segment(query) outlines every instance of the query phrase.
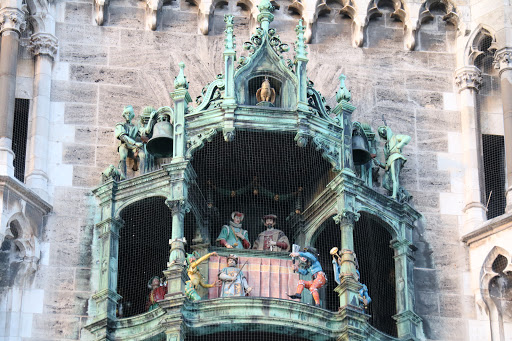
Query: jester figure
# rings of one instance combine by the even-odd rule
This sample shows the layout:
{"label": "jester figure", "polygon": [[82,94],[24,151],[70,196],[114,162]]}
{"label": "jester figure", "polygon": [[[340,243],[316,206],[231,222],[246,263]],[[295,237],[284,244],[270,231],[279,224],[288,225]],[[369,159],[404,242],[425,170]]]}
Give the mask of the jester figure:
{"label": "jester figure", "polygon": [[188,298],[193,301],[200,300],[201,296],[197,292],[196,290],[198,286],[202,286],[204,288],[210,288],[216,286],[220,286],[220,282],[218,281],[210,284],[206,283],[204,278],[197,267],[204,261],[217,254],[216,252],[210,253],[203,256],[198,259],[197,258],[199,255],[195,250],[192,254],[188,254],[186,259],[188,265],[187,272],[189,279],[185,284],[185,293]]}
{"label": "jester figure", "polygon": [[318,260],[319,255],[317,251],[314,247],[309,246],[303,249],[306,252],[294,252],[289,255],[292,257],[298,257],[303,258],[309,262],[309,267],[305,269],[299,269],[298,264],[294,264],[293,269],[294,271],[298,272],[302,275],[312,274],[313,281],[299,280],[296,293],[297,294],[289,295],[288,296],[293,299],[301,299],[301,294],[304,288],[308,289],[311,293],[314,299],[315,306],[320,306],[320,302],[318,290],[324,286],[326,282],[326,278],[321,266],[320,262]]}

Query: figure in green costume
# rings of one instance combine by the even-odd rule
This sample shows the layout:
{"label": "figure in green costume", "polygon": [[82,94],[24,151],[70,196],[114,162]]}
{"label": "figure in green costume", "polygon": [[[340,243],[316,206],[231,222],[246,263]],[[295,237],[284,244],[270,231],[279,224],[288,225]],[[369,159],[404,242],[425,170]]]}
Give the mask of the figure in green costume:
{"label": "figure in green costume", "polygon": [[251,245],[248,239],[248,232],[242,228],[242,222],[245,214],[238,212],[234,211],[231,216],[232,221],[228,225],[224,225],[221,230],[220,234],[216,240],[221,246],[228,248],[250,249]]}

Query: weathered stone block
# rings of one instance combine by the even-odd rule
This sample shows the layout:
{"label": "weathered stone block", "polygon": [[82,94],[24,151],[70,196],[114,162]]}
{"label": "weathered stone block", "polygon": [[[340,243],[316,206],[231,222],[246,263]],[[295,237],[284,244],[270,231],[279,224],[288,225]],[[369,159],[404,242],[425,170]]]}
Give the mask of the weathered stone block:
{"label": "weathered stone block", "polygon": [[85,223],[74,217],[70,217],[61,215],[51,215],[48,219],[46,227],[48,237],[52,242],[61,243],[78,243],[80,238],[80,226]]}
{"label": "weathered stone block", "polygon": [[138,73],[137,71],[133,70],[122,69],[106,67],[100,67],[89,65],[70,65],[70,79],[73,81],[104,84],[125,85],[130,85],[137,84],[139,80]]}
{"label": "weathered stone block", "polygon": [[92,188],[97,186],[101,184],[101,172],[105,170],[100,167],[88,167],[82,166],[80,167],[74,167],[73,174],[73,186],[80,187],[87,187]]}
{"label": "weathered stone block", "polygon": [[128,27],[132,29],[144,29],[145,19],[145,12],[144,8],[126,7],[121,7],[114,1],[109,8],[109,24],[118,27]]}
{"label": "weathered stone block", "polygon": [[44,312],[51,314],[82,315],[82,316],[87,314],[87,310],[88,300],[91,297],[89,292],[56,291],[46,291],[44,298]]}
{"label": "weathered stone block", "polygon": [[450,172],[446,171],[435,171],[431,169],[425,168],[420,167],[418,174],[418,181],[419,187],[422,191],[443,192],[449,192],[451,188]]}
{"label": "weathered stone block", "polygon": [[82,24],[92,24],[92,3],[67,2],[66,1],[65,8],[65,22],[69,23]]}
{"label": "weathered stone block", "polygon": [[65,103],[64,123],[67,124],[90,125],[94,125],[96,120],[96,114],[97,106],[93,104],[76,103]]}
{"label": "weathered stone block", "polygon": [[405,74],[405,88],[413,90],[424,90],[437,91],[441,92],[444,91],[449,92],[453,91],[454,86],[453,81],[453,77],[452,73],[433,73],[413,71],[407,71]]}
{"label": "weathered stone block", "polygon": [[74,24],[56,23],[56,36],[59,37],[59,41],[68,42],[72,42],[76,44],[107,46],[115,46],[119,45],[120,35],[118,29],[110,27],[90,25],[78,25]]}
{"label": "weathered stone block", "polygon": [[433,71],[438,71],[453,72],[455,69],[455,59],[454,54],[446,53],[427,53],[428,57],[428,67]]}
{"label": "weathered stone block", "polygon": [[[97,160],[96,164],[102,171],[111,164],[117,167],[119,160],[119,155],[117,151],[117,144],[110,146],[96,146]],[[101,178],[101,173],[100,176]]]}
{"label": "weathered stone block", "polygon": [[79,335],[80,319],[81,318],[67,315],[43,314],[34,314],[32,328],[32,337],[39,340],[56,339],[78,339]]}
{"label": "weathered stone block", "polygon": [[[55,214],[60,214],[70,216],[80,217],[82,219],[90,219],[94,214],[94,209],[96,205],[89,189],[66,187],[56,187],[54,191],[54,203],[53,205]],[[79,225],[75,225],[76,228]],[[52,245],[51,249],[53,249]]]}
{"label": "weathered stone block", "polygon": [[413,197],[412,202],[417,210],[423,213],[429,212],[433,212],[438,213],[439,211],[439,205],[440,203],[439,194],[428,192],[421,192],[410,190],[409,191]]}
{"label": "weathered stone block", "polygon": [[83,45],[69,43],[63,42],[65,43],[60,43],[59,50],[59,60],[62,62],[85,64],[106,65],[108,61],[108,47],[104,46],[88,46],[85,49]]}
{"label": "weathered stone block", "polygon": [[415,91],[414,91],[409,90],[409,99],[415,103],[418,106],[422,108],[433,109],[443,109],[444,100],[443,98],[443,94],[440,92]]}
{"label": "weathered stone block", "polygon": [[422,316],[439,316],[439,295],[436,293],[428,292],[416,291],[416,299],[415,312]]}
{"label": "weathered stone block", "polygon": [[[414,51],[405,51],[402,46],[400,49],[388,48],[382,48],[362,49],[363,55],[364,55],[365,67],[372,69],[379,68],[383,70],[383,72],[399,72],[399,70],[427,70],[429,67],[429,53]],[[449,72],[450,70],[446,69],[445,71]],[[445,54],[444,58],[448,58]],[[453,56],[449,57],[453,59]]]}
{"label": "weathered stone block", "polygon": [[58,102],[72,102],[93,103],[97,103],[98,90],[98,86],[93,84],[86,84],[74,82],[62,81],[53,81],[52,84],[51,97],[51,101]]}
{"label": "weathered stone block", "polygon": [[414,103],[410,102],[409,97],[408,91],[402,89],[392,88],[386,88],[375,87],[376,103],[378,106],[393,107],[402,108],[407,107],[412,108],[416,105]]}
{"label": "weathered stone block", "polygon": [[427,339],[432,340],[468,340],[466,324],[464,319],[460,318],[455,318],[439,317],[429,316],[423,320],[423,324],[425,332]]}
{"label": "weathered stone block", "polygon": [[[86,267],[90,266],[90,257],[87,253],[81,252],[83,247],[79,243],[75,244],[63,243],[52,243],[50,250],[50,264],[59,267]],[[92,247],[89,244],[88,248]]]}
{"label": "weathered stone block", "polygon": [[440,306],[440,316],[449,317],[462,317],[465,315],[464,306],[464,296],[460,295],[446,295],[444,294],[439,296]]}
{"label": "weathered stone block", "polygon": [[75,270],[75,287],[76,291],[90,291],[91,289],[91,282],[90,284],[91,276],[91,269],[82,269],[80,268]]}
{"label": "weathered stone block", "polygon": [[63,150],[63,158],[62,156],[63,163],[73,164],[80,165],[87,165],[94,164],[95,156],[95,151],[90,145],[74,144],[65,144]]}
{"label": "weathered stone block", "polygon": [[94,141],[96,141],[97,133],[97,128],[89,126],[75,126],[75,140],[73,140],[77,143],[89,144]]}
{"label": "weathered stone block", "polygon": [[43,289],[53,291],[69,291],[74,290],[75,284],[74,277],[69,275],[71,271],[69,267],[54,267],[44,266],[37,271],[36,276],[34,282],[35,288],[39,289]]}
{"label": "weathered stone block", "polygon": [[460,132],[460,119],[461,117],[460,112],[452,111],[430,110],[416,109],[416,120],[417,128],[421,130],[448,131],[453,131]]}
{"label": "weathered stone block", "polygon": [[433,293],[437,292],[437,270],[415,268],[413,274],[414,277],[415,291],[420,292],[428,292]]}
{"label": "weathered stone block", "polygon": [[365,43],[366,47],[391,47],[402,48],[403,42],[403,26],[401,23],[395,24],[388,14],[385,14],[381,17],[377,17],[370,20],[366,30],[366,39]]}
{"label": "weathered stone block", "polygon": [[418,138],[417,145],[419,151],[429,151],[444,152],[448,152],[448,136],[446,132],[431,131],[427,131],[417,130],[417,140]]}

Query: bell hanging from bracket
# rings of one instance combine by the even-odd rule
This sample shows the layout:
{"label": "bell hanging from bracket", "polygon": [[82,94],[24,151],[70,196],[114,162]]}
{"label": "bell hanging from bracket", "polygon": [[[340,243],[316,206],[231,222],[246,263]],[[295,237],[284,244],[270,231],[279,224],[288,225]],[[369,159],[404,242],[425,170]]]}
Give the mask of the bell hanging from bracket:
{"label": "bell hanging from bracket", "polygon": [[151,154],[156,158],[163,158],[172,157],[173,153],[173,127],[171,121],[171,112],[158,112],[160,111],[155,112],[156,116],[156,122],[153,127],[152,131],[152,135],[151,139],[147,142],[147,151]]}
{"label": "bell hanging from bracket", "polygon": [[364,132],[360,126],[354,128],[352,136],[352,149],[353,159],[354,165],[362,165],[368,163],[372,158],[371,154],[369,151],[369,146],[368,141]]}

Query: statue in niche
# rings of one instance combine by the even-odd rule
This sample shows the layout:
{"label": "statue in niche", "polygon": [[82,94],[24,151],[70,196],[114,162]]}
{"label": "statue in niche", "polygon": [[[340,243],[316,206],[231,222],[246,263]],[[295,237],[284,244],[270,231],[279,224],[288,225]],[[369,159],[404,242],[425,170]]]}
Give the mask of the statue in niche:
{"label": "statue in niche", "polygon": [[[339,285],[341,282],[341,268],[342,258],[341,258],[337,247],[334,247],[329,251],[333,258],[332,261],[334,273],[335,282]],[[358,302],[360,307],[364,307],[364,309],[367,309],[368,304],[372,301],[369,295],[367,286],[361,282],[362,286],[359,291]],[[360,282],[360,278],[359,265],[357,259],[357,257],[354,252],[354,264],[356,268],[356,272],[355,279],[356,281]],[[348,250],[341,250],[347,252],[352,252],[354,251]]]}
{"label": "statue in niche", "polygon": [[399,179],[400,173],[407,159],[402,154],[403,147],[409,143],[411,139],[411,137],[407,135],[394,135],[388,126],[380,126],[378,129],[379,136],[386,141],[384,148],[385,165],[376,159],[373,160],[382,168],[386,170],[383,179],[383,187],[391,193],[391,198],[400,202],[407,202],[411,197],[409,194],[404,188],[400,187]]}
{"label": "statue in niche", "polygon": [[223,226],[219,235],[217,239],[216,238],[217,243],[224,247],[229,248],[250,249],[251,245],[248,239],[248,234],[247,230],[242,229],[242,222],[244,218],[244,214],[236,211],[231,214],[231,220],[229,224]]}
{"label": "statue in niche", "polygon": [[167,286],[163,279],[161,279],[157,276],[153,276],[148,282],[148,288],[151,289],[146,306],[146,311],[151,311],[158,308],[157,302],[164,299],[167,292]]}
{"label": "statue in niche", "polygon": [[224,268],[219,272],[218,277],[222,283],[221,288],[221,297],[242,296],[248,296],[252,290],[252,289],[248,284],[247,280],[242,271],[243,267],[239,269],[238,266],[239,259],[236,255],[230,254],[227,258],[227,264],[228,266]]}
{"label": "statue in niche", "polygon": [[265,79],[262,83],[261,88],[258,89],[256,93],[256,98],[259,106],[260,103],[264,103],[272,105],[275,101],[276,94],[274,89],[271,87],[269,79],[265,75]]}
{"label": "statue in niche", "polygon": [[290,247],[289,241],[287,237],[281,230],[275,229],[275,225],[277,221],[277,216],[273,215],[265,215],[262,219],[263,224],[266,228],[266,230],[260,233],[257,240],[254,242],[253,249],[271,251],[289,251]]}
{"label": "statue in niche", "polygon": [[213,256],[218,254],[215,252],[210,253],[203,256],[198,259],[199,254],[195,251],[191,254],[187,254],[186,260],[188,265],[187,272],[189,279],[185,284],[185,294],[189,299],[193,301],[200,300],[201,296],[197,293],[196,289],[200,286],[204,288],[210,288],[216,286],[220,286],[221,282],[217,281],[211,284],[205,283],[205,279],[199,270],[198,267],[201,263]]}
{"label": "statue in niche", "polygon": [[125,106],[122,116],[126,119],[124,123],[117,123],[115,127],[115,136],[119,141],[118,151],[120,156],[119,169],[122,177],[126,178],[127,167],[126,162],[127,158],[131,158],[134,162],[132,168],[135,172],[139,169],[139,165],[143,165],[145,162],[145,158],[144,145],[142,141],[139,127],[131,123],[134,117],[134,111],[132,105]]}
{"label": "statue in niche", "polygon": [[309,246],[303,249],[306,252],[293,252],[289,255],[293,258],[298,257],[307,259],[309,266],[305,269],[299,268],[298,264],[293,264],[293,271],[303,275],[311,274],[313,279],[312,281],[299,280],[296,293],[288,296],[293,299],[302,299],[301,295],[304,288],[308,289],[311,293],[313,297],[315,306],[320,306],[320,300],[318,290],[324,286],[327,281],[324,273],[318,258],[319,255],[317,251],[314,247]]}

